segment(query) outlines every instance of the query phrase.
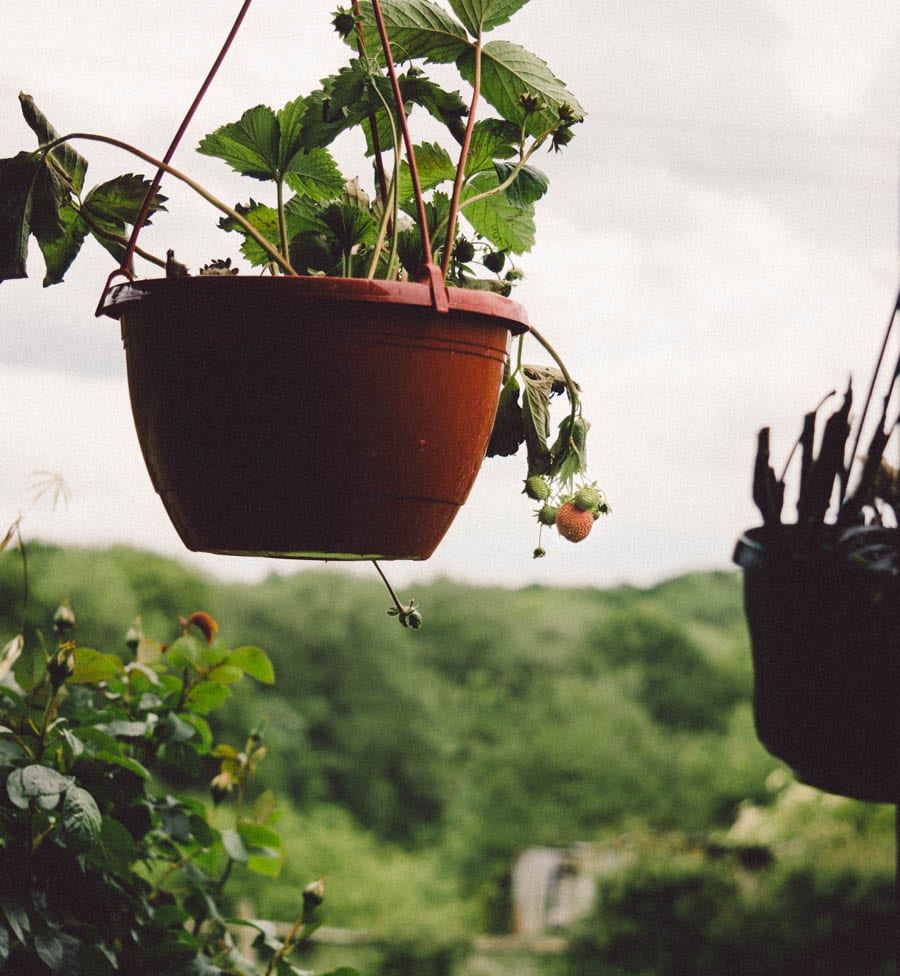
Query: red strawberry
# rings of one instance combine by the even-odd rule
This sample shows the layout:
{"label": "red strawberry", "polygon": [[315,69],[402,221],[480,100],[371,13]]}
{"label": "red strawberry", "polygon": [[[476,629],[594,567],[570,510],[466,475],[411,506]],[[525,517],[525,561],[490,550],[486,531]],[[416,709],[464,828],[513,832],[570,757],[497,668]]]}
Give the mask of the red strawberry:
{"label": "red strawberry", "polygon": [[559,507],[556,517],[556,527],[562,536],[572,542],[579,542],[587,537],[593,526],[594,518],[591,511],[583,511],[579,509],[571,502],[567,502]]}

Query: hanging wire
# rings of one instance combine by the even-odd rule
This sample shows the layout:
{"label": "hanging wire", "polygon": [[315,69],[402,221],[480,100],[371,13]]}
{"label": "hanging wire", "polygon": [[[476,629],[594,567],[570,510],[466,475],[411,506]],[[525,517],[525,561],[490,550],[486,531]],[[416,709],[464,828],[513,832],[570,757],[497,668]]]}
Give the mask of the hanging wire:
{"label": "hanging wire", "polygon": [[[236,36],[253,0],[245,0],[220,51],[174,136],[162,160],[165,165],[169,164],[198,108],[209,88]],[[120,275],[133,279],[131,267],[138,236],[143,226],[165,173],[165,168],[160,167],[150,185],[133,226],[132,232],[119,268],[113,271],[108,277],[102,293],[96,314],[101,316],[103,301],[113,279]]]}

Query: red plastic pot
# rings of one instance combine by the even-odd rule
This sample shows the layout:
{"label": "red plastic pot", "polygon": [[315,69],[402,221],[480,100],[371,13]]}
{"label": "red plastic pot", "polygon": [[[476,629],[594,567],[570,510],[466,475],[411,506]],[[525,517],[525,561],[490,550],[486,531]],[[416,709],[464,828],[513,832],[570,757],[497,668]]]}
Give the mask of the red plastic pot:
{"label": "red plastic pot", "polygon": [[482,463],[496,410],[509,336],[527,330],[525,311],[516,303],[491,293],[441,287],[436,301],[428,284],[313,277],[205,276],[138,281],[114,287],[104,299],[103,313],[121,320],[133,414],[143,455],[153,483],[177,531],[188,549],[220,553],[319,559],[425,559],[434,551],[467,497]]}

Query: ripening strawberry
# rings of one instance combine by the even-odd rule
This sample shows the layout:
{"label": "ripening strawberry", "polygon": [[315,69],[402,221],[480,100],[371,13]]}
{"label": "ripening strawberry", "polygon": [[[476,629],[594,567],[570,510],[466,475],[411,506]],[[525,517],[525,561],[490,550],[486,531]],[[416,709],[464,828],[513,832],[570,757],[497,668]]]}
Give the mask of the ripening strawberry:
{"label": "ripening strawberry", "polygon": [[594,518],[592,512],[579,510],[572,502],[567,502],[559,507],[556,517],[556,526],[561,536],[573,542],[580,542],[588,536],[593,526]]}

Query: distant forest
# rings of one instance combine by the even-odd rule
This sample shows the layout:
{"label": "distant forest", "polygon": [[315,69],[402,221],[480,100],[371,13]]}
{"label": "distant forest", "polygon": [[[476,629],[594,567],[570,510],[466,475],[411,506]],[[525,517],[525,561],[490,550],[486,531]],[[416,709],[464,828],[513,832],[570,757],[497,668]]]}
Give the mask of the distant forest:
{"label": "distant forest", "polygon": [[[28,631],[48,630],[55,607],[69,599],[78,620],[78,644],[127,655],[125,633],[138,617],[145,635],[164,641],[177,634],[179,614],[208,610],[230,646],[248,643],[264,648],[276,666],[274,687],[241,682],[215,726],[216,737],[238,746],[258,724],[270,752],[259,770],[259,787],[276,791],[290,848],[284,884],[249,890],[262,915],[289,918],[289,887],[321,872],[330,875],[331,924],[442,938],[509,929],[509,867],[519,852],[532,845],[563,846],[611,837],[722,838],[745,809],[774,810],[773,775],[786,776],[756,741],[751,714],[752,674],[738,573],[689,574],[649,588],[576,589],[475,587],[442,580],[415,589],[426,623],[419,631],[404,630],[386,612],[389,602],[381,584],[318,567],[241,586],[205,578],[166,558],[122,547],[99,551],[64,549],[33,543],[27,546],[28,604],[18,552],[0,553],[0,646],[19,631],[23,617]],[[849,802],[858,859],[887,879],[891,870],[890,828],[885,811]]]}

